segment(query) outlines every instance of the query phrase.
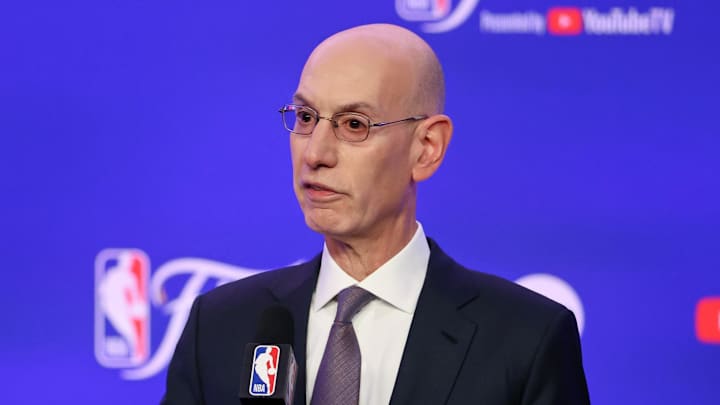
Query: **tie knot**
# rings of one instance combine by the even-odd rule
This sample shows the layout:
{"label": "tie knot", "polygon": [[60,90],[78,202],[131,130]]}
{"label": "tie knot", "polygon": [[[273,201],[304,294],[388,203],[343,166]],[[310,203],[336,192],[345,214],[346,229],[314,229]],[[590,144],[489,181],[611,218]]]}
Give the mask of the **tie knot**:
{"label": "tie knot", "polygon": [[368,303],[374,298],[373,294],[357,286],[351,286],[341,291],[337,296],[338,305],[335,322],[347,323],[351,323],[354,316]]}

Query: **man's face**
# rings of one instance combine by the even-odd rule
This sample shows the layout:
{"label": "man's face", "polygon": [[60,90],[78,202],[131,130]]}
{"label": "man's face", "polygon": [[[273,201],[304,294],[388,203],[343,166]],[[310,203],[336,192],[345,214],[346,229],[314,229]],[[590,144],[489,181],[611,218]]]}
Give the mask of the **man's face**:
{"label": "man's face", "polygon": [[[339,238],[367,238],[392,228],[393,223],[414,214],[414,185],[411,178],[414,123],[403,123],[382,128],[371,128],[369,139],[359,143],[351,143],[337,139],[329,121],[321,119],[311,136],[290,134],[290,142],[293,165],[294,189],[308,225],[312,229],[327,236]],[[409,111],[412,75],[395,60],[374,50],[363,50],[361,46],[336,46],[315,52],[306,66],[300,79],[294,103],[311,106],[323,117],[329,117],[336,113],[352,111],[365,114],[374,122],[397,120],[419,112]]]}

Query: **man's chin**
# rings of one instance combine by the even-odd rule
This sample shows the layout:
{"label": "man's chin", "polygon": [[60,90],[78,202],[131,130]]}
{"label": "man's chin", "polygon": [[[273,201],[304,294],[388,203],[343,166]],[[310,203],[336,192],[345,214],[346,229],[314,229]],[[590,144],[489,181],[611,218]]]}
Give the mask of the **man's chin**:
{"label": "man's chin", "polygon": [[312,230],[326,237],[337,238],[350,233],[346,222],[334,215],[325,215],[310,215],[306,214],[305,217],[306,225]]}
{"label": "man's chin", "polygon": [[320,234],[324,235],[328,235],[337,233],[337,224],[330,224],[324,221],[319,220],[307,217],[306,215],[306,225],[312,230]]}

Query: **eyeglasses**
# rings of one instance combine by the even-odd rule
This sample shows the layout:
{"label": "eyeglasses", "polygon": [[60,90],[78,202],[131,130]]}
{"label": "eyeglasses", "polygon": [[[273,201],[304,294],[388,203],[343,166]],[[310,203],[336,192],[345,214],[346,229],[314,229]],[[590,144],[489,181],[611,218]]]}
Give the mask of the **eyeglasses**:
{"label": "eyeglasses", "polygon": [[394,121],[373,123],[369,117],[361,113],[353,112],[342,112],[334,114],[330,117],[326,117],[320,116],[318,112],[312,108],[307,106],[291,104],[286,104],[278,111],[281,113],[284,126],[290,132],[301,135],[311,135],[318,123],[320,119],[328,120],[332,123],[332,127],[335,135],[338,139],[349,142],[362,142],[368,138],[371,127],[382,127],[403,122],[416,121],[428,118],[428,115],[418,115]]}

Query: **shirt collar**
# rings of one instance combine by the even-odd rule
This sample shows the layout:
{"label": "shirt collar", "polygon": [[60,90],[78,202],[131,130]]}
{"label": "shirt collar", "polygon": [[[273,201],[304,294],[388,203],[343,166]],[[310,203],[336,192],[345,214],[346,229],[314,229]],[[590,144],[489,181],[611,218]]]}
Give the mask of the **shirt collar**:
{"label": "shirt collar", "polygon": [[426,275],[430,252],[422,225],[417,221],[418,227],[412,239],[404,248],[361,282],[356,280],[343,271],[330,254],[325,243],[323,249],[320,270],[312,305],[312,311],[318,311],[328,303],[342,290],[353,285],[357,285],[372,293],[378,298],[407,313],[413,314]]}

